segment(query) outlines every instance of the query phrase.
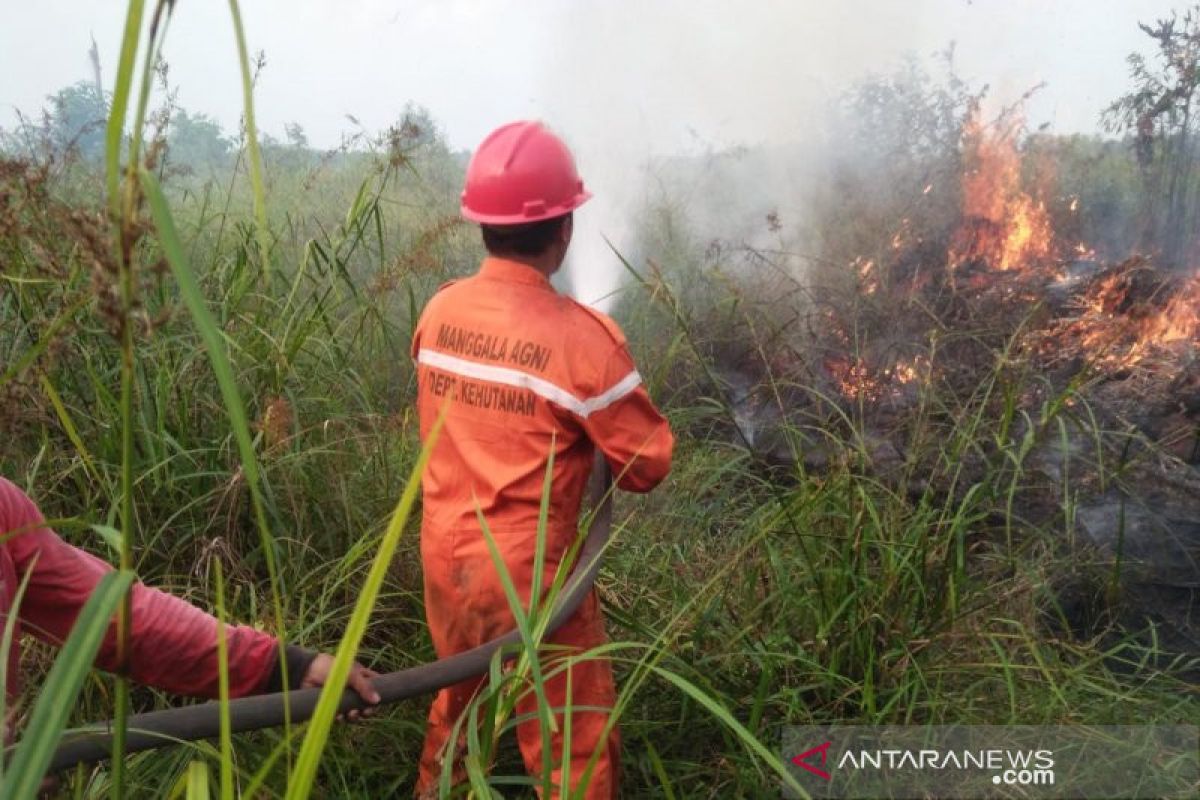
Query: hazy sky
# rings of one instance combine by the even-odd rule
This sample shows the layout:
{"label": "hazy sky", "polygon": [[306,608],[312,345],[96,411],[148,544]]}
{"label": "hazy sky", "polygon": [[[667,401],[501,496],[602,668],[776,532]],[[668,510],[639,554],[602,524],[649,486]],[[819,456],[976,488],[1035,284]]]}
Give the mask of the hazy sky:
{"label": "hazy sky", "polygon": [[[566,273],[578,298],[604,306],[623,274],[605,239],[627,249],[638,210],[655,185],[640,169],[653,154],[718,150],[732,145],[822,143],[828,100],[866,73],[892,70],[907,53],[925,59],[955,41],[959,74],[975,85],[990,84],[993,105],[1014,99],[1039,82],[1048,83],[1026,110],[1030,126],[1048,123],[1058,132],[1097,131],[1098,112],[1128,87],[1126,55],[1152,44],[1136,26],[1196,0],[536,0],[241,0],[249,47],[267,58],[255,95],[260,130],[282,139],[286,122],[300,123],[315,146],[335,146],[352,127],[348,113],[373,133],[395,121],[409,100],[427,108],[455,148],[472,148],[496,125],[519,117],[543,118],[567,139],[596,198],[579,217]],[[92,75],[87,54],[93,35],[99,45],[104,84],[111,89],[127,0],[0,0],[0,127],[41,108],[48,93]],[[241,111],[240,80],[228,6],[224,0],[177,0],[165,53],[181,105],[217,117],[229,133],[236,131]],[[720,207],[717,223],[735,223],[737,196],[754,200],[740,214],[748,219],[768,204],[792,221],[798,192],[811,181],[807,169],[823,150],[809,146],[803,163],[780,161],[739,195],[732,187],[687,202]]]}
{"label": "hazy sky", "polygon": [[[299,122],[316,145],[333,145],[350,126],[345,114],[354,114],[369,131],[387,126],[410,99],[427,107],[456,147],[472,147],[495,124],[516,117],[543,117],[568,134],[590,139],[600,135],[637,151],[798,139],[812,122],[820,101],[866,71],[888,70],[906,51],[924,55],[957,41],[960,72],[973,81],[990,83],[998,96],[1014,96],[1042,80],[1049,83],[1030,108],[1030,123],[1050,122],[1057,131],[1094,130],[1098,111],[1127,85],[1124,55],[1149,43],[1135,23],[1186,5],[1179,0],[596,0],[242,0],[250,49],[265,51],[267,65],[257,92],[260,128],[281,137],[285,122]],[[6,0],[0,36],[0,125],[11,125],[15,108],[35,113],[53,90],[90,75],[87,51],[93,34],[100,47],[105,85],[112,86],[125,0]],[[183,106],[214,115],[230,130],[236,126],[240,109],[237,66],[227,3],[216,0],[179,0],[165,50]]]}

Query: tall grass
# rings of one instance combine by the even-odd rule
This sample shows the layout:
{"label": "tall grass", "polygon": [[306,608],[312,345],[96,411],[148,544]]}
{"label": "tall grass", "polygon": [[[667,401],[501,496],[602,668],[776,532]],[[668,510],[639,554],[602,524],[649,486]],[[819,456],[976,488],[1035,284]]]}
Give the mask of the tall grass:
{"label": "tall grass", "polygon": [[[466,785],[455,787],[449,768],[441,777],[442,794],[527,793],[547,785],[528,777],[512,744],[517,702],[590,658],[613,661],[621,691],[612,718],[625,740],[622,796],[777,796],[784,781],[781,726],[806,723],[1186,722],[1200,711],[1194,689],[1153,665],[1153,648],[1132,638],[1046,626],[1045,616],[1064,616],[1053,589],[1065,572],[1084,572],[1071,499],[1084,466],[1114,480],[1124,467],[1098,444],[1050,483],[1034,462],[1052,440],[1105,438],[1075,385],[1052,388],[1020,366],[1013,332],[958,331],[987,356],[965,394],[931,382],[901,417],[902,460],[887,477],[877,469],[870,412],[773,365],[795,333],[785,320],[757,315],[752,279],[698,268],[706,259],[681,225],[646,249],[655,264],[629,261],[632,282],[619,311],[650,387],[680,436],[672,477],[652,496],[617,498],[614,534],[598,584],[613,640],[601,649],[565,656],[545,644],[545,622],[563,584],[536,587],[527,606],[505,589],[523,639],[511,670],[496,661],[460,729],[466,737]],[[249,171],[202,183],[162,172],[144,130],[153,60],[162,48],[170,3],[129,4],[97,209],[66,205],[58,188],[13,183],[23,203],[19,225],[4,237],[0,390],[15,399],[0,469],[30,487],[72,542],[117,554],[121,567],[102,594],[114,603],[133,574],[305,645],[337,650],[340,671],[354,654],[378,669],[396,669],[435,657],[423,626],[418,548],[406,531],[419,464],[408,341],[419,308],[439,282],[473,268],[479,249],[451,222],[461,163],[443,149],[391,147],[312,169],[287,168],[257,148],[245,35],[239,35]],[[327,705],[318,724],[147,753],[65,777],[66,790],[82,797],[207,796],[216,774],[221,796],[393,796],[412,788],[427,706],[419,701],[389,710],[362,726],[330,726]],[[37,761],[65,727],[175,700],[88,675],[87,624],[81,624],[42,684],[4,780],[16,798],[36,790]],[[777,411],[786,464],[768,463],[742,434],[726,378],[729,339],[744,343],[737,363],[757,369],[766,402]],[[75,213],[98,216],[114,271],[98,268]],[[553,708],[537,702],[537,725],[571,736],[571,708]],[[93,279],[116,291],[115,316],[93,293]],[[35,648],[27,655],[34,669],[50,663],[54,654]],[[50,704],[78,680],[78,703]],[[1059,504],[1044,514],[1028,504],[1046,495]],[[113,611],[97,605],[84,621],[107,620]]]}
{"label": "tall grass", "polygon": [[69,637],[48,676],[31,714],[24,737],[16,748],[0,786],[0,792],[4,797],[23,798],[36,796],[61,732],[67,723],[73,702],[100,647],[112,616],[132,584],[132,577],[127,571],[115,571],[104,576],[82,609]]}
{"label": "tall grass", "polygon": [[327,742],[341,696],[352,668],[369,619],[375,607],[383,581],[416,501],[422,475],[440,431],[443,419],[439,418],[432,427],[412,470],[408,483],[382,539],[339,647],[308,729],[294,770],[289,780],[287,800],[305,800],[312,790],[322,752]]}

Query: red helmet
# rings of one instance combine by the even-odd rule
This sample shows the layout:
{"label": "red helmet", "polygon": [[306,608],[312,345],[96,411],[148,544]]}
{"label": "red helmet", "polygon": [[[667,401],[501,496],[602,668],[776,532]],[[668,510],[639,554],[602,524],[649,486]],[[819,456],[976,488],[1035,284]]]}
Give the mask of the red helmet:
{"label": "red helmet", "polygon": [[592,196],[585,188],[577,172],[573,157],[564,142],[537,121],[520,121],[507,124],[493,131],[480,145],[473,155],[467,169],[465,187],[461,197],[461,213],[467,219],[489,225],[511,225],[535,222],[566,214],[583,204]]}

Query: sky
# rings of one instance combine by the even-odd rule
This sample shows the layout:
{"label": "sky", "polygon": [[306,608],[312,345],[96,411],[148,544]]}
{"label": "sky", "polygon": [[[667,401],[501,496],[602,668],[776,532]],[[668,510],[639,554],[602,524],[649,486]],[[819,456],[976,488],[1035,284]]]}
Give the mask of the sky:
{"label": "sky", "polygon": [[[472,148],[495,124],[518,117],[541,117],[559,128],[603,128],[656,152],[788,140],[800,136],[828,97],[869,71],[886,71],[908,52],[923,57],[955,41],[961,74],[974,82],[990,84],[996,99],[1012,98],[1043,80],[1047,85],[1030,106],[1030,121],[1063,132],[1095,130],[1098,113],[1126,84],[1125,54],[1149,43],[1135,25],[1185,5],[1179,0],[622,0],[242,0],[249,48],[266,53],[266,67],[257,90],[257,111],[263,131],[282,137],[284,123],[299,122],[315,145],[332,146],[352,127],[348,113],[374,132],[396,119],[408,100],[427,107],[456,148]],[[94,35],[100,49],[104,83],[112,86],[126,0],[7,0],[0,33],[0,125],[12,125],[16,109],[36,113],[50,92],[91,75],[87,52]],[[182,106],[215,116],[229,129],[236,127],[240,111],[238,72],[228,6],[218,0],[178,0],[165,51]]]}
{"label": "sky", "polygon": [[[1127,55],[1152,43],[1137,27],[1193,0],[365,0],[241,0],[249,49],[266,57],[255,93],[259,130],[282,139],[286,123],[299,123],[314,146],[331,148],[359,127],[374,134],[397,120],[410,101],[426,108],[454,149],[472,149],[493,127],[516,118],[540,118],[566,138],[596,199],[576,219],[575,239],[565,272],[575,296],[604,308],[624,273],[605,239],[627,252],[637,211],[651,183],[640,168],[655,156],[818,141],[832,99],[867,74],[891,72],[909,54],[931,65],[933,54],[955,43],[957,72],[975,88],[988,83],[992,107],[1008,104],[1039,83],[1046,84],[1026,107],[1027,123],[1062,133],[1098,131],[1099,112],[1128,87]],[[112,88],[127,0],[1,0],[6,6],[0,25],[0,126],[12,126],[18,110],[35,115],[55,90],[92,75],[88,53],[93,36],[99,49],[103,83]],[[217,117],[227,132],[237,131],[241,112],[240,77],[228,3],[220,0],[177,0],[165,48],[171,83],[183,108]],[[782,164],[744,191],[756,203],[784,205],[808,177],[807,165]]]}

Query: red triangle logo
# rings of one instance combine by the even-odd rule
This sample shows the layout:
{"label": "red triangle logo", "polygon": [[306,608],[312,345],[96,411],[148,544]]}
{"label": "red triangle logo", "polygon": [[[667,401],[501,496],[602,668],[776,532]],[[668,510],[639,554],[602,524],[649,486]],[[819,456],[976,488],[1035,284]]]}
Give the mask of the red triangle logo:
{"label": "red triangle logo", "polygon": [[820,764],[823,768],[827,761],[828,755],[828,751],[831,746],[831,741],[827,741],[822,744],[812,748],[792,758],[791,762],[795,765],[804,769],[828,781],[832,779],[830,773],[809,763],[808,760],[818,754],[820,758]]}

